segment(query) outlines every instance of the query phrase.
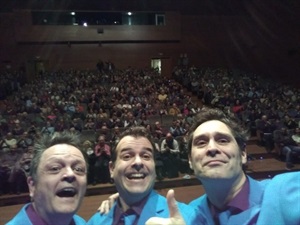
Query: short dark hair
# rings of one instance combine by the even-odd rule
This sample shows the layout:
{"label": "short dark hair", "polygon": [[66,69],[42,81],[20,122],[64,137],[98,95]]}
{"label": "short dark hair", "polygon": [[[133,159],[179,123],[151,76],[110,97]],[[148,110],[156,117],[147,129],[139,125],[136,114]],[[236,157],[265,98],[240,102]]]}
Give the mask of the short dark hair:
{"label": "short dark hair", "polygon": [[34,154],[31,163],[29,177],[30,175],[35,182],[37,179],[37,170],[43,153],[49,148],[55,145],[60,144],[66,144],[71,145],[75,147],[80,150],[83,155],[85,161],[88,168],[88,162],[86,153],[82,150],[81,140],[79,134],[70,132],[68,131],[64,131],[62,132],[56,132],[52,135],[45,134],[35,141],[34,148]]}
{"label": "short dark hair", "polygon": [[118,144],[123,138],[127,136],[131,136],[136,138],[141,137],[148,139],[152,146],[153,154],[155,153],[155,144],[152,138],[152,136],[148,129],[142,126],[136,126],[127,129],[121,133],[119,139],[114,145],[112,148],[111,153],[111,162],[114,164],[117,158],[117,153],[116,148]]}
{"label": "short dark hair", "polygon": [[249,138],[249,132],[235,115],[230,113],[226,113],[219,109],[215,108],[205,108],[195,115],[193,124],[191,126],[189,130],[188,147],[188,153],[191,154],[192,143],[194,135],[194,131],[202,124],[208,121],[215,120],[221,121],[222,122],[228,126],[228,127],[231,131],[241,151],[245,150],[246,143]]}

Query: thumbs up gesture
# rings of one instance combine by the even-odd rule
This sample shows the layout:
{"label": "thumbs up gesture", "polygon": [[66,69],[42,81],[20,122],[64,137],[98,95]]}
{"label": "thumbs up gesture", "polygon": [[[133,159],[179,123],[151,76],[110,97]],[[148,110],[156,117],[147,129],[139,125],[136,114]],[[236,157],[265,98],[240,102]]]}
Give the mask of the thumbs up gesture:
{"label": "thumbs up gesture", "polygon": [[168,218],[153,217],[147,220],[145,225],[186,225],[185,221],[184,220],[180,213],[176,203],[174,190],[170,189],[172,190],[169,190],[166,197],[170,215],[170,217]]}

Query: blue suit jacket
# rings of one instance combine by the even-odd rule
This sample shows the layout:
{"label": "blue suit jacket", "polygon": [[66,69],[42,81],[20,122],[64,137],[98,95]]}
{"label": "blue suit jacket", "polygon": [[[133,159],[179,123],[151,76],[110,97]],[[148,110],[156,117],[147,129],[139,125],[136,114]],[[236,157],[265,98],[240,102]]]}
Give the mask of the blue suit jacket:
{"label": "blue suit jacket", "polygon": [[[27,203],[29,204],[24,205],[21,209],[15,216],[14,218],[7,223],[5,224],[8,225],[33,225],[28,216],[26,212],[26,208],[32,203]],[[82,218],[77,215],[75,215],[74,214],[73,219],[76,225],[86,225],[86,221]]]}
{"label": "blue suit jacket", "polygon": [[257,224],[262,225],[268,224],[277,225],[300,225],[300,172],[289,172],[282,175],[279,175],[273,178],[267,186],[263,197],[261,211],[258,220]]}
{"label": "blue suit jacket", "polygon": [[[142,211],[139,219],[137,225],[145,225],[145,223],[149,218],[154,217],[169,218],[169,212],[166,198],[160,195],[156,191],[152,191],[149,196],[147,201]],[[200,215],[196,215],[195,209],[183,203],[177,203],[180,211],[185,220],[187,225],[201,225],[203,221],[203,217]],[[98,225],[102,224],[109,225],[113,223],[114,215],[114,211],[116,206],[116,202],[107,215],[102,215],[98,212],[91,217],[87,224],[90,225]],[[132,225],[130,224],[125,224],[126,225]]]}
{"label": "blue suit jacket", "polygon": [[[287,225],[300,224],[300,172],[290,173],[278,175],[271,180],[256,181],[248,176],[250,189],[249,198],[249,208],[246,210],[238,214],[230,216],[226,224],[231,225],[249,225],[253,224],[260,225]],[[213,225],[214,223],[208,203],[207,195],[206,194],[192,201],[190,205],[196,208],[196,210],[204,214],[205,216],[205,221],[204,225]]]}

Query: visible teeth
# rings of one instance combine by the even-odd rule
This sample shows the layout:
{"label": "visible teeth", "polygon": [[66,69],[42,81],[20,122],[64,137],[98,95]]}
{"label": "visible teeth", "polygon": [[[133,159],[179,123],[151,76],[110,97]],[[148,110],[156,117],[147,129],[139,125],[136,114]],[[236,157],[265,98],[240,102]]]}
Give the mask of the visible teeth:
{"label": "visible teeth", "polygon": [[143,178],[146,176],[143,174],[133,174],[129,175],[129,178],[133,179],[136,178]]}

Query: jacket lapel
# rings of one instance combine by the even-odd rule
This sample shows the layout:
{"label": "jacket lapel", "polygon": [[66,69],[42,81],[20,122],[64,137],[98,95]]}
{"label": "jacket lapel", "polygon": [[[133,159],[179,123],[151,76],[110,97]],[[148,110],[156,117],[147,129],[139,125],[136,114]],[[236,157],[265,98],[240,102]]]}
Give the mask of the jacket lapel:
{"label": "jacket lapel", "polygon": [[166,203],[165,199],[154,191],[152,191],[149,196],[147,201],[141,213],[138,223],[138,225],[145,225],[146,221],[150,218],[155,216],[156,218],[158,215],[158,218],[160,214],[165,211]]}
{"label": "jacket lapel", "polygon": [[265,186],[268,181],[268,180],[261,181],[257,181],[248,176],[247,177],[249,181],[250,188],[249,199],[249,208],[246,210],[236,215],[231,215],[229,219],[228,224],[237,224],[242,225],[252,224],[256,222],[260,212],[263,195],[265,188]]}

